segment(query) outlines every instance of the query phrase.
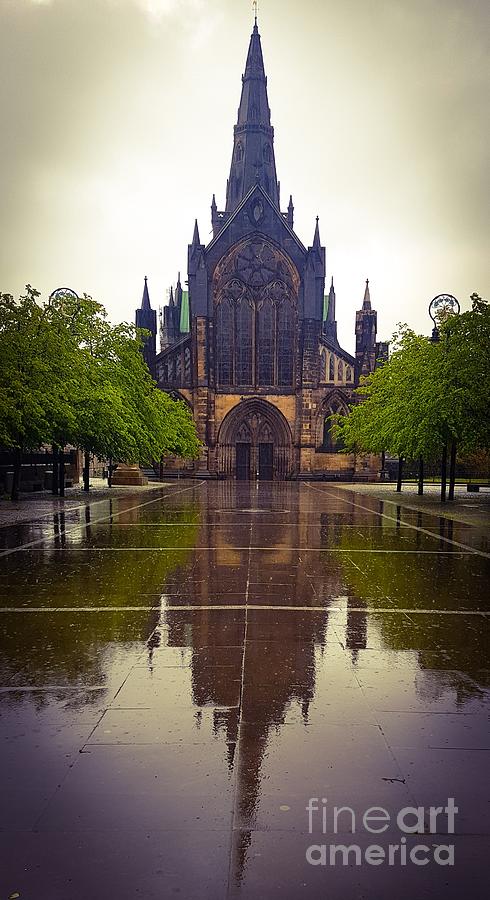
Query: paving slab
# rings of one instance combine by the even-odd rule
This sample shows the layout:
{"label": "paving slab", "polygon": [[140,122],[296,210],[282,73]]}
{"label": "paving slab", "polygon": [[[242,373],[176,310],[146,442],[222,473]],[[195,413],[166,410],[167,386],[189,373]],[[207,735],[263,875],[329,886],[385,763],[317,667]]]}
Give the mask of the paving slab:
{"label": "paving slab", "polygon": [[[175,484],[140,496],[118,495],[46,513],[32,506],[32,518],[3,529],[0,554],[0,898],[15,893],[47,900],[84,900],[88,897],[146,898],[292,898],[389,898],[486,896],[486,852],[489,829],[487,777],[490,754],[490,617],[488,581],[490,557],[481,524],[438,516],[434,507],[408,508],[376,496],[329,485],[195,482]],[[310,846],[355,845],[346,862],[324,865],[308,855]],[[387,825],[381,832],[368,831],[363,817],[375,808]],[[392,863],[368,858],[372,844],[399,855]],[[433,830],[430,807],[446,809],[453,797],[455,824],[441,811]],[[442,844],[454,848],[454,865],[444,865],[436,857]],[[405,831],[397,819],[405,809],[413,827]]]}

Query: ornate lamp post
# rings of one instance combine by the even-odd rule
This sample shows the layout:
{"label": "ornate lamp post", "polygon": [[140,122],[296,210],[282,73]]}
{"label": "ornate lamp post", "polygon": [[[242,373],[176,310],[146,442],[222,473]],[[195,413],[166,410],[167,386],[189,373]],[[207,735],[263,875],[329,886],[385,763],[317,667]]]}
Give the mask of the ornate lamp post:
{"label": "ornate lamp post", "polygon": [[[451,316],[460,314],[460,304],[455,296],[448,294],[439,294],[430,301],[428,312],[434,324],[430,340],[434,343],[439,342],[440,338],[439,326]],[[447,460],[447,439],[443,447],[441,462],[441,502],[446,502]],[[450,465],[450,486],[448,499],[453,501],[454,497],[455,468],[456,464],[456,443],[453,439],[451,442]]]}

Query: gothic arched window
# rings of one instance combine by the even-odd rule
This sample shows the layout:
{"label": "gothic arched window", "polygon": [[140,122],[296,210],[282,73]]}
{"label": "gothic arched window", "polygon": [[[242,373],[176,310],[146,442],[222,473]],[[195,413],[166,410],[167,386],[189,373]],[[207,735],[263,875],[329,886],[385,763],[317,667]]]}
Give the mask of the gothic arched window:
{"label": "gothic arched window", "polygon": [[322,449],[332,452],[333,448],[333,439],[331,433],[332,423],[329,418],[331,414],[331,410],[328,410],[323,422],[323,438]]}
{"label": "gothic arched window", "polygon": [[[260,235],[240,242],[218,263],[213,275],[213,290],[215,305],[215,373],[218,386],[273,387],[291,388],[294,384],[297,334],[297,317],[296,302],[299,286],[299,275],[289,259]],[[263,204],[259,200],[250,211],[251,220],[258,222],[263,214]]]}
{"label": "gothic arched window", "polygon": [[284,387],[293,385],[294,361],[294,315],[291,302],[288,298],[284,298],[278,307],[277,312],[277,384]]}
{"label": "gothic arched window", "polygon": [[228,301],[224,300],[218,306],[216,319],[217,329],[216,343],[218,367],[218,380],[220,385],[231,385],[233,382],[233,333],[232,310]]}
{"label": "gothic arched window", "polygon": [[334,381],[334,376],[335,378],[334,371],[334,359],[333,355],[330,355],[329,366],[329,381]]}
{"label": "gothic arched window", "polygon": [[346,380],[347,382],[351,382],[352,380],[352,370],[350,366],[347,366],[346,371]]}
{"label": "gothic arched window", "polygon": [[338,379],[341,383],[343,380],[343,363],[340,359],[338,362]]}
{"label": "gothic arched window", "polygon": [[258,311],[257,334],[257,381],[259,386],[267,386],[274,384],[274,334],[275,330],[274,325],[274,308],[271,300],[267,298],[262,304]]}
{"label": "gothic arched window", "polygon": [[236,348],[235,383],[238,385],[253,385],[252,370],[252,308],[247,300],[243,298],[236,308]]}
{"label": "gothic arched window", "polygon": [[327,354],[325,350],[322,350],[320,356],[320,368],[319,379],[321,382],[326,381],[327,375],[326,371],[327,365]]}
{"label": "gothic arched window", "polygon": [[244,153],[243,149],[243,145],[239,142],[236,147],[235,157],[237,162],[240,162],[243,158]]}
{"label": "gothic arched window", "polygon": [[323,426],[323,437],[321,449],[328,452],[338,452],[343,449],[344,445],[340,438],[335,438],[332,433],[334,422],[330,417],[336,414],[345,415],[346,411],[340,402],[334,400],[324,411]]}
{"label": "gothic arched window", "polygon": [[265,162],[267,163],[271,163],[272,161],[272,152],[270,144],[266,144],[264,148],[263,154]]}

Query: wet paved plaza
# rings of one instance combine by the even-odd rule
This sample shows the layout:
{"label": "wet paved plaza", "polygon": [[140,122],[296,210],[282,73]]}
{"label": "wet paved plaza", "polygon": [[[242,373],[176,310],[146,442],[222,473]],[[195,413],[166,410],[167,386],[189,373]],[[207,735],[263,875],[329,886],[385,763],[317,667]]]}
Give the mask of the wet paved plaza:
{"label": "wet paved plaza", "polygon": [[[252,898],[282,900],[486,897],[488,880],[490,727],[489,594],[490,550],[486,531],[327,485],[286,483],[182,482],[154,492],[101,501],[26,524],[0,529],[1,656],[0,661],[0,900],[18,891],[21,900]],[[330,847],[355,844],[347,865],[329,863]],[[424,809],[406,814],[403,826],[423,826],[425,834],[412,834],[396,820],[405,807]],[[378,806],[376,832],[363,827],[363,814]],[[457,808],[453,835],[446,807],[451,796]],[[365,850],[374,844],[383,849],[376,862]],[[430,807],[444,808],[431,818]]]}

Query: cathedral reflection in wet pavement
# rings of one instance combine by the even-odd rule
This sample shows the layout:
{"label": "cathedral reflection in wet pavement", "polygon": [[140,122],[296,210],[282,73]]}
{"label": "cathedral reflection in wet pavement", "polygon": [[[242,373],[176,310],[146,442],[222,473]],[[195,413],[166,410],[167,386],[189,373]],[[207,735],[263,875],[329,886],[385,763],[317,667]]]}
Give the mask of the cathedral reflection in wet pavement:
{"label": "cathedral reflection in wet pavement", "polygon": [[[368,898],[484,896],[489,826],[488,803],[484,789],[490,760],[488,634],[489,538],[475,527],[411,510],[326,484],[194,481],[89,505],[0,531],[1,656],[0,661],[0,899],[14,893],[40,900],[191,898]],[[423,807],[424,834],[402,833],[407,847],[428,845],[428,864],[365,862],[365,848],[400,843],[399,810]],[[307,848],[333,844],[360,845],[362,864],[311,865]],[[445,807],[452,796],[458,809],[452,835],[443,814],[432,829],[429,807]],[[363,825],[363,814],[373,806],[386,811],[386,829],[372,834]],[[433,861],[434,847],[454,845],[454,867]],[[333,811],[335,806],[353,810],[338,817],[336,835]],[[318,813],[308,813],[309,798],[316,798]]]}

